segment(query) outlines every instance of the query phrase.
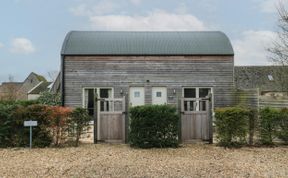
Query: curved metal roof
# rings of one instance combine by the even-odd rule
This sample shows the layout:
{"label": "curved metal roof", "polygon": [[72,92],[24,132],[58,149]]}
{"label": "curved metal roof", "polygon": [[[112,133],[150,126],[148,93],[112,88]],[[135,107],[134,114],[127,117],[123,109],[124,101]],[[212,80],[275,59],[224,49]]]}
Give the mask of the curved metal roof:
{"label": "curved metal roof", "polygon": [[67,34],[63,44],[61,54],[64,55],[234,55],[232,46],[228,38],[224,33],[217,31],[199,31],[192,32],[188,31],[178,32],[147,32],[113,31],[72,31]]}

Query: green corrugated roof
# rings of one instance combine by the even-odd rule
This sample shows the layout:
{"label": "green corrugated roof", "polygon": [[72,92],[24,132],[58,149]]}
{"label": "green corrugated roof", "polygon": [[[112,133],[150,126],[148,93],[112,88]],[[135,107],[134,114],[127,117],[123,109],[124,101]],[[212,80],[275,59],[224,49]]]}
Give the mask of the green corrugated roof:
{"label": "green corrugated roof", "polygon": [[184,32],[149,32],[103,31],[73,31],[68,33],[63,44],[61,54],[64,55],[234,55],[232,46],[228,38],[224,33],[216,31]]}

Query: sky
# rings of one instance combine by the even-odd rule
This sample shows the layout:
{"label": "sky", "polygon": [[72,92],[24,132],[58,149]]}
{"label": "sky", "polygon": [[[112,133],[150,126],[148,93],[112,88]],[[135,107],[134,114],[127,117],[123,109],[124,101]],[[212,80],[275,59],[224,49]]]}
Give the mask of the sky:
{"label": "sky", "polygon": [[60,54],[62,43],[67,33],[72,30],[88,30],[161,31],[223,31],[230,39],[234,49],[235,55],[235,65],[267,65],[271,64],[266,49],[270,47],[276,37],[278,19],[277,10],[278,0],[168,0],[48,0],[1,0],[0,5],[0,82],[8,81],[9,75],[13,76],[15,81],[23,81],[31,71],[45,76],[50,79],[48,73],[53,74],[60,70]]}

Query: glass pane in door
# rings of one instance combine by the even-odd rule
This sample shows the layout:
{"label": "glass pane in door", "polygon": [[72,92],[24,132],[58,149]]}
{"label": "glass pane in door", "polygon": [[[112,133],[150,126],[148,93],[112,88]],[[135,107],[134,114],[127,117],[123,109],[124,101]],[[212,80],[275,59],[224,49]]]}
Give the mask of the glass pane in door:
{"label": "glass pane in door", "polygon": [[184,88],[184,98],[196,98],[196,89],[194,88]]}
{"label": "glass pane in door", "polygon": [[211,90],[210,88],[199,88],[199,98],[203,98],[207,97]]}

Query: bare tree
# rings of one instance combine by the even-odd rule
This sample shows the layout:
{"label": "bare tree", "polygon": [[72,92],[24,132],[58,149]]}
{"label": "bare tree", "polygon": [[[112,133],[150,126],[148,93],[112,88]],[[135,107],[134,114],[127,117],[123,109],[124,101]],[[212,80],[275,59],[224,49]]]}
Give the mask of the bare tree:
{"label": "bare tree", "polygon": [[277,39],[275,39],[271,48],[267,48],[270,53],[270,58],[275,65],[280,66],[276,73],[281,89],[281,91],[288,91],[288,39],[288,16],[287,5],[287,1],[279,1],[279,3],[277,7],[279,20],[278,18],[278,26]]}

